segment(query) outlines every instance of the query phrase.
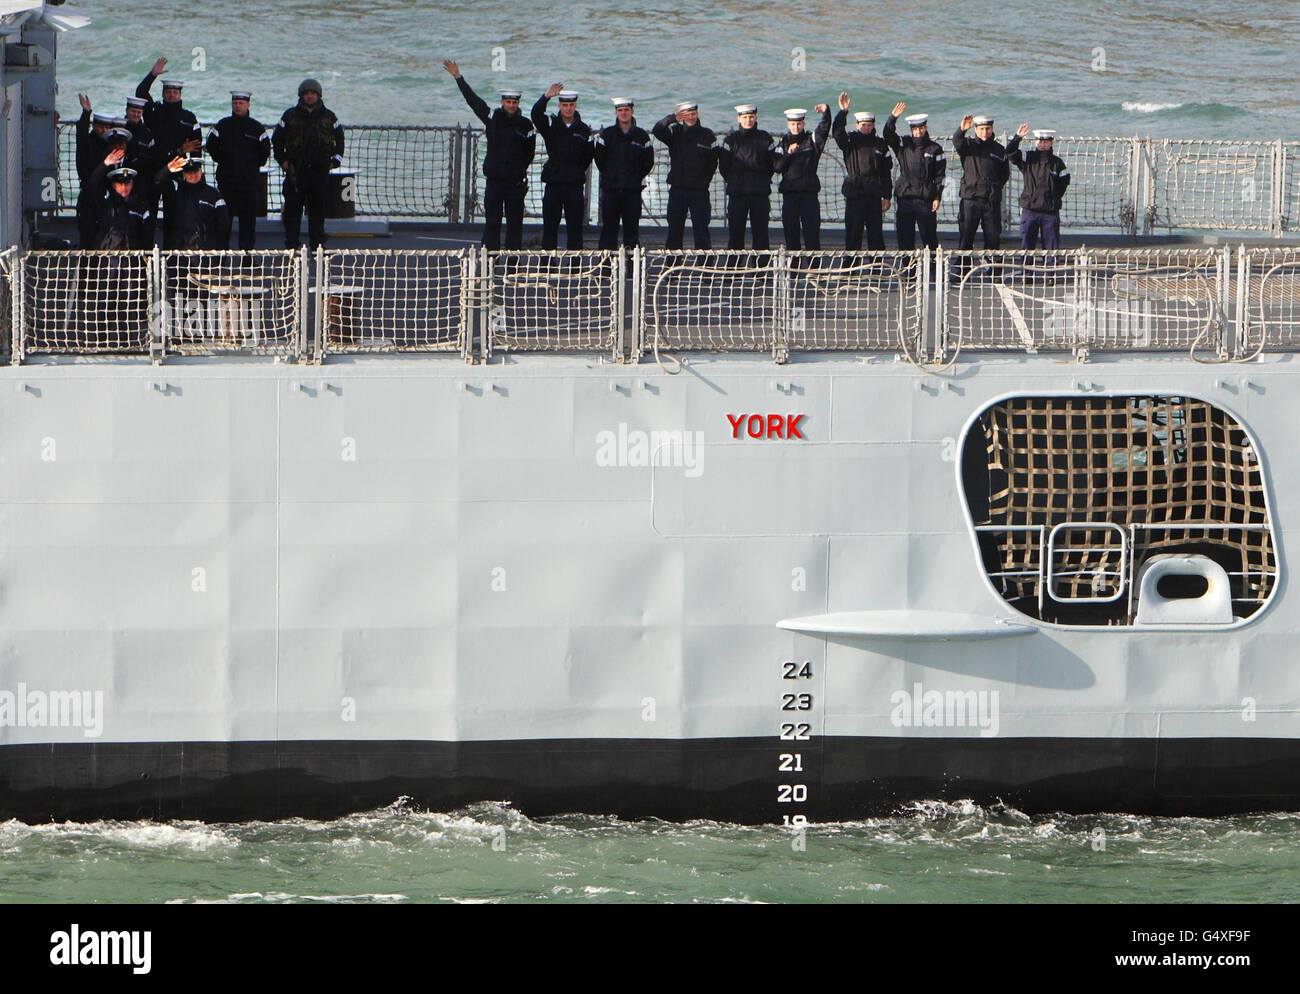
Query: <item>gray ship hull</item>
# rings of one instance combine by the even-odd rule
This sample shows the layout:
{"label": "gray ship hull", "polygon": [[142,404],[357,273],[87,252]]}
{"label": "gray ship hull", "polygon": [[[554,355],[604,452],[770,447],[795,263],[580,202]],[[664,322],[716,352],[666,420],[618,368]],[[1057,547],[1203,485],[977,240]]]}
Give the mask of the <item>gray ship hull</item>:
{"label": "gray ship hull", "polygon": [[[0,442],[0,818],[324,816],[409,798],[438,809],[491,798],[540,814],[572,810],[749,821],[852,818],[927,797],[1003,800],[1025,810],[1204,813],[1300,807],[1300,677],[1289,661],[1296,634],[1284,568],[1300,470],[1289,456],[1296,411],[1283,362],[1266,359],[1243,376],[1177,359],[1106,358],[1082,368],[1034,358],[974,361],[947,383],[896,363],[828,359],[776,368],[759,356],[696,360],[683,374],[553,357],[470,367],[451,359],[346,361],[315,368],[238,362],[165,365],[60,363],[4,369]],[[1027,619],[997,594],[981,562],[957,462],[975,414],[1003,397],[1155,393],[1209,399],[1249,431],[1267,484],[1277,568],[1270,599],[1252,616],[1222,626],[1073,627]]]}

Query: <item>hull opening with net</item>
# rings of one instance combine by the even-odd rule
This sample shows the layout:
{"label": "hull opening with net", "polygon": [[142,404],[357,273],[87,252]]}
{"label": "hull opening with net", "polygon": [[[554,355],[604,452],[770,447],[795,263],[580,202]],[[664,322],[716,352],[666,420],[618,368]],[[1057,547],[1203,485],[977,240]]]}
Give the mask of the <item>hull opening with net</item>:
{"label": "hull opening with net", "polygon": [[[1023,613],[1047,622],[1084,625],[1130,625],[1138,616],[1144,569],[1173,557],[1227,583],[1232,621],[1248,618],[1266,603],[1277,582],[1277,558],[1258,453],[1243,427],[1228,413],[1207,402],[1182,396],[1014,397],[983,410],[966,436],[962,456],[963,484],[986,574],[1002,597]],[[1143,595],[1155,599],[1155,590],[1172,591],[1171,599],[1187,600],[1175,578]],[[1185,608],[1175,617],[1195,621]]]}

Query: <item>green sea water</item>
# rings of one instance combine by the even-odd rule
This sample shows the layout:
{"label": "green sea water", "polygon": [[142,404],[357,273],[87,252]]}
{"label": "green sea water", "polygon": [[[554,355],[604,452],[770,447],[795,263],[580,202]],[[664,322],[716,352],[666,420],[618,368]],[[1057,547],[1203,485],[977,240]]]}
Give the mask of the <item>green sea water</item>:
{"label": "green sea water", "polygon": [[796,4],[662,0],[525,5],[488,0],[467,4],[367,0],[332,6],[308,0],[245,0],[233,5],[161,4],[153,0],[79,0],[94,24],[61,36],[59,112],[76,117],[78,91],[117,110],[159,54],[170,59],[166,74],[186,81],[185,103],[207,121],[228,113],[230,88],[251,88],[255,117],[272,122],[295,101],[298,81],[315,76],[344,124],[450,124],[472,118],[440,60],[454,57],[469,81],[487,94],[498,84],[522,87],[529,102],[552,82],[562,81],[583,93],[580,108],[589,121],[612,121],[611,96],[637,99],[639,117],[652,121],[685,97],[697,99],[706,124],[730,123],[736,102],[757,102],[761,119],[778,120],[781,108],[833,101],[839,90],[850,90],[856,107],[886,113],[897,99],[937,117],[945,134],[967,113],[989,113],[1012,124],[1024,119],[1067,135],[1129,135],[1223,138],[1292,138],[1300,97],[1294,66],[1300,31],[1292,3],[1252,0],[1228,5],[1197,0],[1104,1],[1050,6],[1018,0],[934,0],[845,4],[813,0]]}
{"label": "green sea water", "polygon": [[1266,814],[1221,819],[1153,818],[1121,815],[1029,817],[1011,808],[928,802],[890,818],[810,826],[802,837],[787,829],[713,823],[626,822],[607,817],[579,815],[532,821],[507,806],[487,804],[449,813],[419,813],[399,806],[329,821],[299,820],[234,824],[107,822],[30,826],[11,821],[0,825],[0,902],[462,903],[787,902],[873,903],[934,902],[968,903],[1293,902],[1300,898],[1300,814]]}

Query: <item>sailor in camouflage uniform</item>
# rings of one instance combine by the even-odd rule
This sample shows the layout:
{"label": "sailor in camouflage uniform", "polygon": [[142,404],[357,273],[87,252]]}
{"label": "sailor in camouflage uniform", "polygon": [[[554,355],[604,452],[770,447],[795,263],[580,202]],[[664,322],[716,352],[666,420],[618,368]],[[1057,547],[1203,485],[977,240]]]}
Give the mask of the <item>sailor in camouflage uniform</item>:
{"label": "sailor in camouflage uniform", "polygon": [[285,231],[285,245],[289,248],[299,248],[302,216],[305,209],[309,222],[309,244],[312,249],[325,244],[327,237],[324,224],[324,214],[330,170],[340,165],[344,149],[344,132],[335,115],[323,103],[322,87],[317,80],[308,78],[298,86],[299,102],[284,112],[274,131],[272,139],[273,153],[284,174],[282,217]]}

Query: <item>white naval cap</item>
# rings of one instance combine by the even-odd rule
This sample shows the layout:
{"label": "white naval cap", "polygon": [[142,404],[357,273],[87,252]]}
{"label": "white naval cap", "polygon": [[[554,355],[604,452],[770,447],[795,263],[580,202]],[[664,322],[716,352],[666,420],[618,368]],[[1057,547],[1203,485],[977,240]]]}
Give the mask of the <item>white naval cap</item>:
{"label": "white naval cap", "polygon": [[616,97],[611,99],[611,101],[616,108],[627,106],[628,107],[634,107],[634,102],[631,98],[621,97]]}
{"label": "white naval cap", "polygon": [[805,120],[807,112],[805,108],[789,108],[784,111],[784,115],[787,120]]}
{"label": "white naval cap", "polygon": [[1033,132],[1033,138],[1038,139],[1053,140],[1056,135],[1056,131],[1051,129],[1035,129]]}
{"label": "white naval cap", "polygon": [[251,91],[239,90],[231,90],[230,95],[232,100],[240,100],[251,101]]}
{"label": "white naval cap", "polygon": [[756,104],[742,104],[740,105],[735,105],[734,109],[737,115],[752,114],[757,114],[757,108]]}
{"label": "white naval cap", "polygon": [[109,171],[106,175],[110,181],[128,182],[133,180],[138,175],[137,170],[129,167],[119,167]]}
{"label": "white naval cap", "polygon": [[576,102],[579,96],[578,91],[566,89],[559,92],[557,96],[559,101]]}
{"label": "white naval cap", "polygon": [[126,99],[126,105],[129,107],[138,107],[142,108],[147,106],[149,101],[145,99],[134,96],[128,96]]}
{"label": "white naval cap", "polygon": [[115,121],[112,115],[96,112],[92,113],[92,123],[99,124],[110,125]]}
{"label": "white naval cap", "polygon": [[131,132],[124,127],[112,127],[105,134],[106,138],[111,141],[112,139],[119,138],[129,142],[132,137]]}
{"label": "white naval cap", "polygon": [[698,103],[694,101],[684,101],[677,104],[675,108],[675,112],[681,112],[698,109]]}
{"label": "white naval cap", "polygon": [[522,91],[518,89],[508,88],[504,88],[499,91],[499,95],[501,99],[508,99],[519,100],[522,96]]}
{"label": "white naval cap", "polygon": [[978,115],[973,117],[972,122],[974,126],[992,125],[994,122],[994,118],[987,115]]}
{"label": "white naval cap", "polygon": [[855,121],[860,122],[866,121],[875,122],[876,118],[874,112],[866,111],[854,113]]}
{"label": "white naval cap", "polygon": [[183,81],[178,79],[165,79],[161,81],[161,86],[165,89],[169,88],[182,89],[185,85]]}
{"label": "white naval cap", "polygon": [[921,127],[927,125],[928,121],[928,114],[914,114],[906,117],[906,123],[911,127]]}
{"label": "white naval cap", "polygon": [[125,129],[128,122],[124,116],[114,116],[109,121],[116,127]]}

